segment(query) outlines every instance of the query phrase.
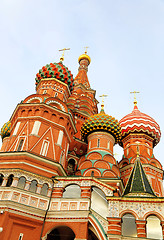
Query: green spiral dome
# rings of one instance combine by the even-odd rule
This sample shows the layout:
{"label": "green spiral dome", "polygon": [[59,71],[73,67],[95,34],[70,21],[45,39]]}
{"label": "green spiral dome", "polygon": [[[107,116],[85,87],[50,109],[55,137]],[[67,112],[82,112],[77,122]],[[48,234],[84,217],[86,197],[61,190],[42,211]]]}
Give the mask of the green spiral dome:
{"label": "green spiral dome", "polygon": [[55,78],[67,84],[71,92],[72,92],[74,84],[74,80],[70,70],[61,62],[57,63],[53,63],[47,64],[48,65],[41,67],[43,68],[38,71],[40,72],[36,74],[36,79],[35,77],[36,83],[36,87],[41,80],[42,79],[51,78]]}
{"label": "green spiral dome", "polygon": [[10,136],[11,126],[11,122],[9,121],[6,123],[5,123],[1,129],[1,133],[0,133],[3,140],[6,136],[7,137]]}
{"label": "green spiral dome", "polygon": [[97,131],[105,131],[111,134],[115,139],[115,143],[116,143],[120,142],[121,138],[121,128],[119,124],[118,120],[117,120],[113,117],[108,115],[101,111],[100,113],[92,116],[87,119],[82,126],[81,131],[82,138],[86,141],[87,141],[87,136],[91,133]]}

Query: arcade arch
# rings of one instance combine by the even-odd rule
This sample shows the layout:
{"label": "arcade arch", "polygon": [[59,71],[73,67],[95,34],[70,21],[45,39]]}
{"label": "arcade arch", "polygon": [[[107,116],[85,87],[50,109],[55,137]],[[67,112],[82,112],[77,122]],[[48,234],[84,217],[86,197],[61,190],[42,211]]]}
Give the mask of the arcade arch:
{"label": "arcade arch", "polygon": [[72,229],[67,226],[59,226],[55,228],[47,235],[47,239],[45,240],[74,240],[75,238],[75,234]]}

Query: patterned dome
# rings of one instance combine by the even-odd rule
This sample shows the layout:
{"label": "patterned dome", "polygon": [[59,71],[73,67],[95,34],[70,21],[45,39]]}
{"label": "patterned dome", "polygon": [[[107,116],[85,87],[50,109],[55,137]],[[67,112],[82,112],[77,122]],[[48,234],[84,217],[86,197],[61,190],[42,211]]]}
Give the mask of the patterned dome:
{"label": "patterned dome", "polygon": [[64,66],[62,62],[58,62],[60,63],[54,63],[46,64],[48,65],[41,67],[43,68],[38,71],[40,72],[36,74],[36,79],[35,77],[36,83],[35,83],[37,86],[41,79],[51,78],[55,78],[67,84],[71,92],[73,90],[74,82],[73,76],[66,66]]}
{"label": "patterned dome", "polygon": [[122,139],[130,133],[144,133],[148,135],[154,139],[154,143],[153,141],[154,146],[160,141],[161,133],[159,125],[158,125],[154,119],[147,115],[139,111],[137,105],[134,105],[134,109],[133,109],[132,113],[129,114],[122,118],[119,122],[121,126],[122,130]]}
{"label": "patterned dome", "polygon": [[113,117],[106,114],[102,111],[100,113],[89,117],[84,123],[81,129],[82,138],[86,141],[87,140],[87,136],[91,133],[97,131],[105,131],[110,133],[115,139],[115,143],[118,143],[121,139],[121,128],[119,124],[118,120],[117,120]]}
{"label": "patterned dome", "polygon": [[5,123],[1,129],[1,134],[0,132],[2,139],[8,136],[10,136],[11,126],[11,122],[9,121],[6,123]]}

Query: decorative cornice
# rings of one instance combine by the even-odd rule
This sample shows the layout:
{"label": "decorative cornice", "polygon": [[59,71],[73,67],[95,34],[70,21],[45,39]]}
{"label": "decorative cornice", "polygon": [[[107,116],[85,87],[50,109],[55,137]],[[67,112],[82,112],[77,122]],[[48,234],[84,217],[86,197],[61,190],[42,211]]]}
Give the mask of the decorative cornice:
{"label": "decorative cornice", "polygon": [[14,156],[14,157],[18,156],[22,157],[23,156],[32,158],[40,161],[41,162],[47,163],[56,167],[61,170],[60,171],[65,177],[66,175],[66,173],[62,165],[53,159],[52,159],[38,155],[35,153],[30,152],[26,151],[22,151],[20,152],[0,152],[0,159],[1,157],[5,157],[9,158],[10,156]]}

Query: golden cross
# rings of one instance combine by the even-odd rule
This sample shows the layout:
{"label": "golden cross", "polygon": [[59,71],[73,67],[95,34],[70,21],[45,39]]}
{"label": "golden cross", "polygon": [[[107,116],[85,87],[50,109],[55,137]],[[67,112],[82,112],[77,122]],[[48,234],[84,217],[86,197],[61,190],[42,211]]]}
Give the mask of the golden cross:
{"label": "golden cross", "polygon": [[90,47],[84,47],[85,49],[85,54],[87,54],[87,49]]}
{"label": "golden cross", "polygon": [[58,51],[63,51],[62,55],[60,59],[62,62],[64,59],[64,55],[66,50],[70,50],[70,48],[65,48]]}
{"label": "golden cross", "polygon": [[129,92],[134,94],[134,103],[136,106],[137,102],[136,97],[136,93],[141,93],[137,91],[132,91],[134,92]]}
{"label": "golden cross", "polygon": [[108,96],[109,95],[102,94],[104,95],[98,96],[102,98],[101,111],[104,111],[104,98]]}
{"label": "golden cross", "polygon": [[102,105],[104,102],[104,97],[105,97],[109,96],[104,94],[100,96],[98,96],[102,98]]}

